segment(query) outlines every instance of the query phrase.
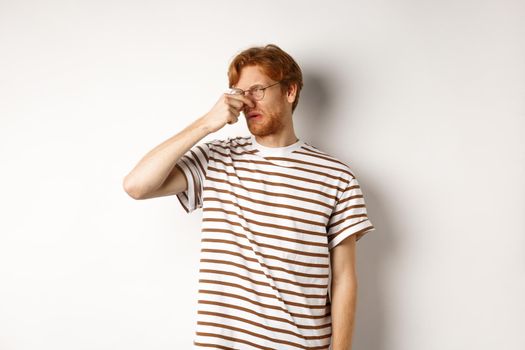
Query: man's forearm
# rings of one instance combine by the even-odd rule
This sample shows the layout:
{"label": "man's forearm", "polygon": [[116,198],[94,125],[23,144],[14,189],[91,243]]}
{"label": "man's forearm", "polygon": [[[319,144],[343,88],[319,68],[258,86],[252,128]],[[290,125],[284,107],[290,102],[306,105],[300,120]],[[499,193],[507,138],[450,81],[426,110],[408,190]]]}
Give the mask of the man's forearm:
{"label": "man's forearm", "polygon": [[155,190],[163,183],[179,159],[198,142],[210,133],[205,122],[203,116],[194,121],[185,128],[150,151],[144,156],[130,173],[124,178],[125,187],[128,188],[128,192],[132,192],[139,196]]}
{"label": "man's forearm", "polygon": [[332,283],[331,296],[332,335],[332,350],[351,350],[353,332],[357,299],[357,282],[351,278],[346,280]]}

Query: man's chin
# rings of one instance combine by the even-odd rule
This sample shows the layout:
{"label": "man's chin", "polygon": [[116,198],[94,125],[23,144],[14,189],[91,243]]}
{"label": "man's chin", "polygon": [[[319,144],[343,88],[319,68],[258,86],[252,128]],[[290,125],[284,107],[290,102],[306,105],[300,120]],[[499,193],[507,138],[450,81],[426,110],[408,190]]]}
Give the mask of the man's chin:
{"label": "man's chin", "polygon": [[262,137],[270,135],[275,133],[277,131],[273,130],[260,128],[249,128],[250,133],[256,136]]}

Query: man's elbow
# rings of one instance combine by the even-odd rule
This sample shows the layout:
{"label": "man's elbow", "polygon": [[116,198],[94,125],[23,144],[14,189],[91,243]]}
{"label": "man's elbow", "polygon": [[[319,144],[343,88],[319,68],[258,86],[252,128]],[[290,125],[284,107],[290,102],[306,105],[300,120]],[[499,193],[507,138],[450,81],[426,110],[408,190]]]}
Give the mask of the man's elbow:
{"label": "man's elbow", "polygon": [[143,198],[143,195],[138,186],[137,186],[130,180],[129,176],[125,176],[123,180],[122,185],[125,192],[132,198],[136,200],[139,200]]}

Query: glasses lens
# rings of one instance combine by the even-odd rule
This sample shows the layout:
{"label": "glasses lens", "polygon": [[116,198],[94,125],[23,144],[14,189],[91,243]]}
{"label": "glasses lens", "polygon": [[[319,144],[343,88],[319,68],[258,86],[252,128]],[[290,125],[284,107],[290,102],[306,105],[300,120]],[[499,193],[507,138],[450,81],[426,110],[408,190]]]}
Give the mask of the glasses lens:
{"label": "glasses lens", "polygon": [[251,93],[254,99],[259,100],[261,100],[263,98],[264,94],[264,89],[258,88],[254,89],[253,89]]}

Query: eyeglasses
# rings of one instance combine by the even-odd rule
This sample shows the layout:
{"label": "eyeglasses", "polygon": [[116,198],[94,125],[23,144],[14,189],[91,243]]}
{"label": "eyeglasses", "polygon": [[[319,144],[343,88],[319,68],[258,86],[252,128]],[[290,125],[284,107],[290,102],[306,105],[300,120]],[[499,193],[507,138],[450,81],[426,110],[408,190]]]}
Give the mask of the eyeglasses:
{"label": "eyeglasses", "polygon": [[252,87],[248,90],[244,90],[237,88],[230,88],[230,94],[239,95],[245,95],[247,91],[254,99],[258,101],[263,99],[265,94],[265,90],[271,87],[280,83],[282,82],[280,81],[279,81],[275,83],[267,86],[266,87],[258,86],[257,85]]}

